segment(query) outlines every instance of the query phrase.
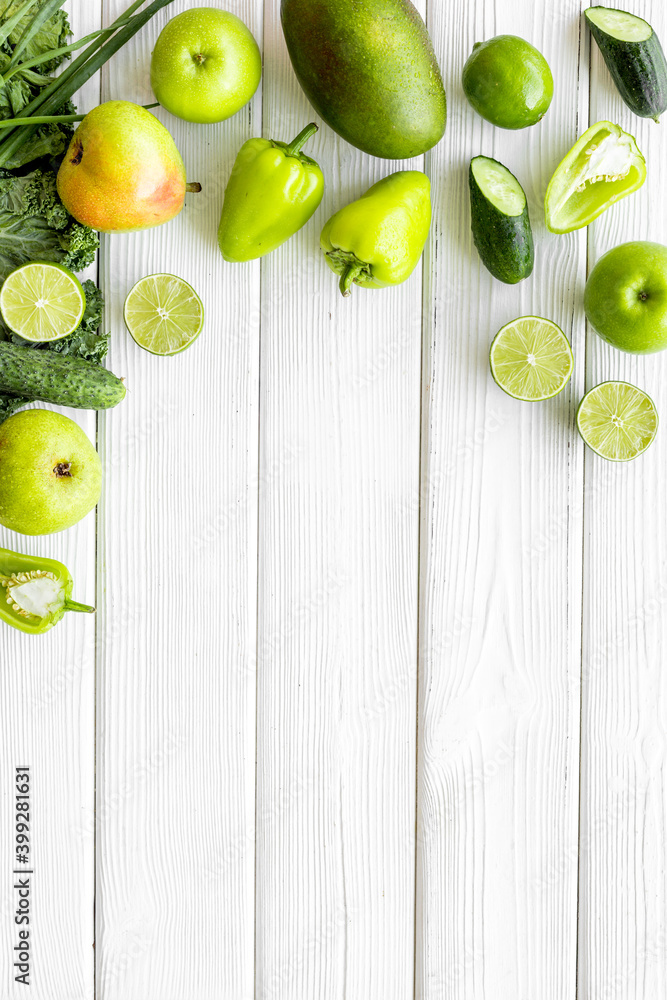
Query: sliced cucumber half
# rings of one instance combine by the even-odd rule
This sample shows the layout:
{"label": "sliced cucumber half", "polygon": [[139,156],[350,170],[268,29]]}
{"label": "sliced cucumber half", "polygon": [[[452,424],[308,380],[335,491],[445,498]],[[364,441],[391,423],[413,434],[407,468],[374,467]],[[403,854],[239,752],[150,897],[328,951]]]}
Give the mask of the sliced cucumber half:
{"label": "sliced cucumber half", "polygon": [[494,159],[480,155],[471,160],[469,171],[469,182],[471,209],[471,224],[474,242],[483,263],[490,273],[499,280],[509,284],[517,283],[530,275],[534,265],[534,247],[526,196],[518,180],[504,165]]}
{"label": "sliced cucumber half", "polygon": [[660,116],[667,108],[667,62],[659,40],[649,23],[641,18],[624,11],[597,6],[585,10],[586,20],[617,88],[626,105],[638,116],[658,121]]}
{"label": "sliced cucumber half", "polygon": [[596,26],[610,37],[623,41],[638,42],[647,40],[653,33],[653,29],[646,21],[639,17],[621,10],[602,7],[591,7],[585,11],[586,18],[590,24]]}
{"label": "sliced cucumber half", "polygon": [[526,196],[520,184],[511,172],[503,165],[494,159],[480,155],[471,160],[471,171],[479,189],[486,199],[496,207],[499,212],[509,216],[520,216],[526,205]]}

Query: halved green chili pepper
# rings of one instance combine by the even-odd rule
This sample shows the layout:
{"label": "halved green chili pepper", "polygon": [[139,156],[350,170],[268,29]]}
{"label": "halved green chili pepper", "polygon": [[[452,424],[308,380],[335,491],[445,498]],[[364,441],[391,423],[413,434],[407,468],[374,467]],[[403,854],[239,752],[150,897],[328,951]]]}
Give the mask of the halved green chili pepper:
{"label": "halved green chili pepper", "polygon": [[366,287],[377,288],[400,284],[410,276],[421,257],[431,224],[430,181],[424,173],[417,171],[399,171],[374,184],[361,198],[338,211],[326,224],[321,235],[321,246],[331,269],[340,275],[339,287],[344,296],[350,295],[353,283]]}
{"label": "halved green chili pepper", "polygon": [[0,618],[13,627],[30,634],[41,634],[53,627],[67,611],[91,613],[96,609],[70,600],[74,582],[68,570],[62,563],[55,560],[26,556],[0,547]]}
{"label": "halved green chili pepper", "polygon": [[249,261],[263,256],[278,248],[306,224],[321,203],[324,189],[324,178],[319,165],[301,151],[304,144],[319,128],[312,122],[290,144],[261,138],[250,139],[240,148],[227,186],[218,233],[219,246],[225,260],[236,263]]}

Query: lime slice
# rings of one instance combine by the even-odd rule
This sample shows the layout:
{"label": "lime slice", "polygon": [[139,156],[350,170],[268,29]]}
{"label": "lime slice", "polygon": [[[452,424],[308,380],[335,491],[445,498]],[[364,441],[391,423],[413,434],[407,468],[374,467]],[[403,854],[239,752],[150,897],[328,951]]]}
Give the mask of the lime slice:
{"label": "lime slice", "polygon": [[181,278],[170,274],[154,274],[141,279],[133,287],[126,298],[124,308],[124,319],[131,336],[139,346],[151,353],[162,356],[174,355],[184,350],[194,342],[202,330],[204,319],[204,309],[200,298],[191,286]]}
{"label": "lime slice", "polygon": [[577,424],[583,440],[601,457],[614,461],[629,461],[643,453],[654,440],[658,426],[658,415],[652,400],[645,392],[625,382],[609,381],[596,386],[587,393],[580,404],[577,415]]}
{"label": "lime slice", "polygon": [[47,342],[59,340],[76,330],[82,319],[86,304],[85,295],[80,282],[68,269],[58,264],[36,262],[23,265],[8,275],[0,291],[0,311],[5,322],[12,331],[31,342]]}
{"label": "lime slice", "polygon": [[560,328],[551,321],[538,317],[528,316],[519,318],[505,325],[495,337],[490,350],[490,363],[492,375],[499,386],[513,398],[529,401],[538,401],[553,397],[563,389],[572,374],[573,358],[569,342]]}

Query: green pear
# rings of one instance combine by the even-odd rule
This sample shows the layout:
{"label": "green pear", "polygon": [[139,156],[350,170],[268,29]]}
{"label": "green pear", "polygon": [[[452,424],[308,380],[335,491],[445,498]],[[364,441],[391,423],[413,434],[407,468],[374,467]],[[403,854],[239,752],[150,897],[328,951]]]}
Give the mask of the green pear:
{"label": "green pear", "polygon": [[186,188],[186,175],[182,159],[170,134],[157,118],[139,105],[125,101],[108,101],[87,114],[75,132],[57,175],[57,189],[63,203],[72,216],[80,222],[102,232],[118,232],[145,229],[165,223],[178,214],[183,205]]}
{"label": "green pear", "polygon": [[29,535],[44,535],[60,531],[72,526],[94,508],[100,498],[102,475],[101,464],[94,446],[75,422],[59,413],[40,409],[20,411],[0,424],[0,524],[14,531]]}

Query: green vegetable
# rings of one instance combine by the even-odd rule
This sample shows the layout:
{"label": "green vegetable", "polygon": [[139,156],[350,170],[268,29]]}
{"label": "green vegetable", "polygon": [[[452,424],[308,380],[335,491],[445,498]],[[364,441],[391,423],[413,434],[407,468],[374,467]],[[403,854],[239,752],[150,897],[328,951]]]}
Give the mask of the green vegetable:
{"label": "green vegetable", "polygon": [[288,50],[296,75],[311,104],[328,125],[354,146],[375,156],[392,159],[405,159],[422,154],[439,142],[446,129],[446,99],[441,75],[430,38],[420,15],[410,0],[281,0],[281,19]]}
{"label": "green vegetable", "polygon": [[557,167],[548,186],[545,197],[546,225],[552,233],[567,233],[588,225],[610,206],[640,188],[646,179],[646,164],[633,136],[611,122],[601,121],[590,127],[579,139]]}
{"label": "green vegetable", "polygon": [[534,262],[534,246],[525,193],[517,180],[508,169],[494,159],[478,155],[470,161],[469,182],[473,238],[482,262],[494,277],[508,284],[516,283],[526,278],[532,273]]}
{"label": "green vegetable", "polygon": [[[70,335],[62,340],[42,345],[31,344],[7,329],[0,324],[0,343],[5,339],[27,350],[34,351],[50,351],[89,361],[98,364],[102,363],[108,352],[109,335],[99,331],[104,303],[102,293],[91,280],[83,282],[83,287],[86,298],[86,308],[80,327]],[[0,393],[0,424],[19,409],[31,402],[35,401],[35,397],[29,398]]]}
{"label": "green vegetable", "polygon": [[[155,0],[143,11],[130,17],[145,0],[135,0],[121,17],[107,28],[98,32],[85,50],[56,79],[36,73],[19,62],[20,69],[7,80],[11,66],[11,59],[2,75],[7,88],[19,89],[22,102],[20,108],[15,107],[9,93],[9,105],[13,111],[4,118],[15,117],[20,110],[20,117],[44,116],[66,114],[73,109],[70,100],[74,93],[123,45],[159,10],[174,0]],[[38,143],[38,136],[66,129],[67,125],[50,124],[42,125],[21,124],[4,131],[0,143],[0,167],[18,166],[17,157],[23,156],[23,163],[30,162],[22,152]],[[75,47],[61,44],[68,31],[62,31],[62,13],[57,11],[49,16],[40,30],[31,40],[32,49],[42,49],[37,58],[44,59],[43,68],[62,61]],[[32,23],[35,19],[35,13],[46,7],[50,10],[63,5],[57,0],[30,0],[22,6],[32,12],[25,15]],[[13,0],[0,16],[5,19],[21,7],[17,0]],[[61,27],[57,42],[49,47],[49,30],[56,30],[59,23]],[[0,37],[3,29],[0,21]],[[66,147],[64,142],[60,151]]]}
{"label": "green vegetable", "polygon": [[44,350],[34,351],[3,341],[0,345],[0,392],[60,405],[97,410],[109,408],[118,404],[125,397],[125,388],[122,381],[106,369],[86,360]]}
{"label": "green vegetable", "polygon": [[651,26],[643,19],[620,10],[597,6],[585,10],[585,16],[591,32],[599,47],[608,69],[626,105],[637,115],[659,121],[659,117],[667,108],[667,62],[659,40]]}
{"label": "green vegetable", "polygon": [[264,256],[279,247],[307,223],[321,203],[324,189],[324,177],[318,164],[301,151],[303,145],[317,130],[317,125],[309,124],[291,144],[259,138],[250,139],[242,147],[236,159],[226,190],[218,234],[219,247],[226,261],[243,262]]}
{"label": "green vegetable", "polygon": [[338,211],[326,224],[321,235],[321,245],[330,268],[340,275],[339,287],[343,296],[349,296],[353,283],[366,287],[377,288],[400,284],[406,280],[414,270],[423,252],[431,221],[430,181],[426,175],[418,171],[401,171],[392,174],[375,184],[358,200]]}
{"label": "green vegetable", "polygon": [[59,622],[67,611],[93,613],[95,608],[72,601],[73,580],[67,568],[61,563],[54,560],[27,556],[0,547],[0,618],[10,626],[30,634],[43,634]]}
{"label": "green vegetable", "polygon": [[77,222],[68,214],[57,194],[55,173],[36,170],[24,176],[8,175],[0,178],[0,282],[18,266],[35,260],[62,264],[74,271],[79,271],[91,264],[99,245],[98,235],[91,229]]}

